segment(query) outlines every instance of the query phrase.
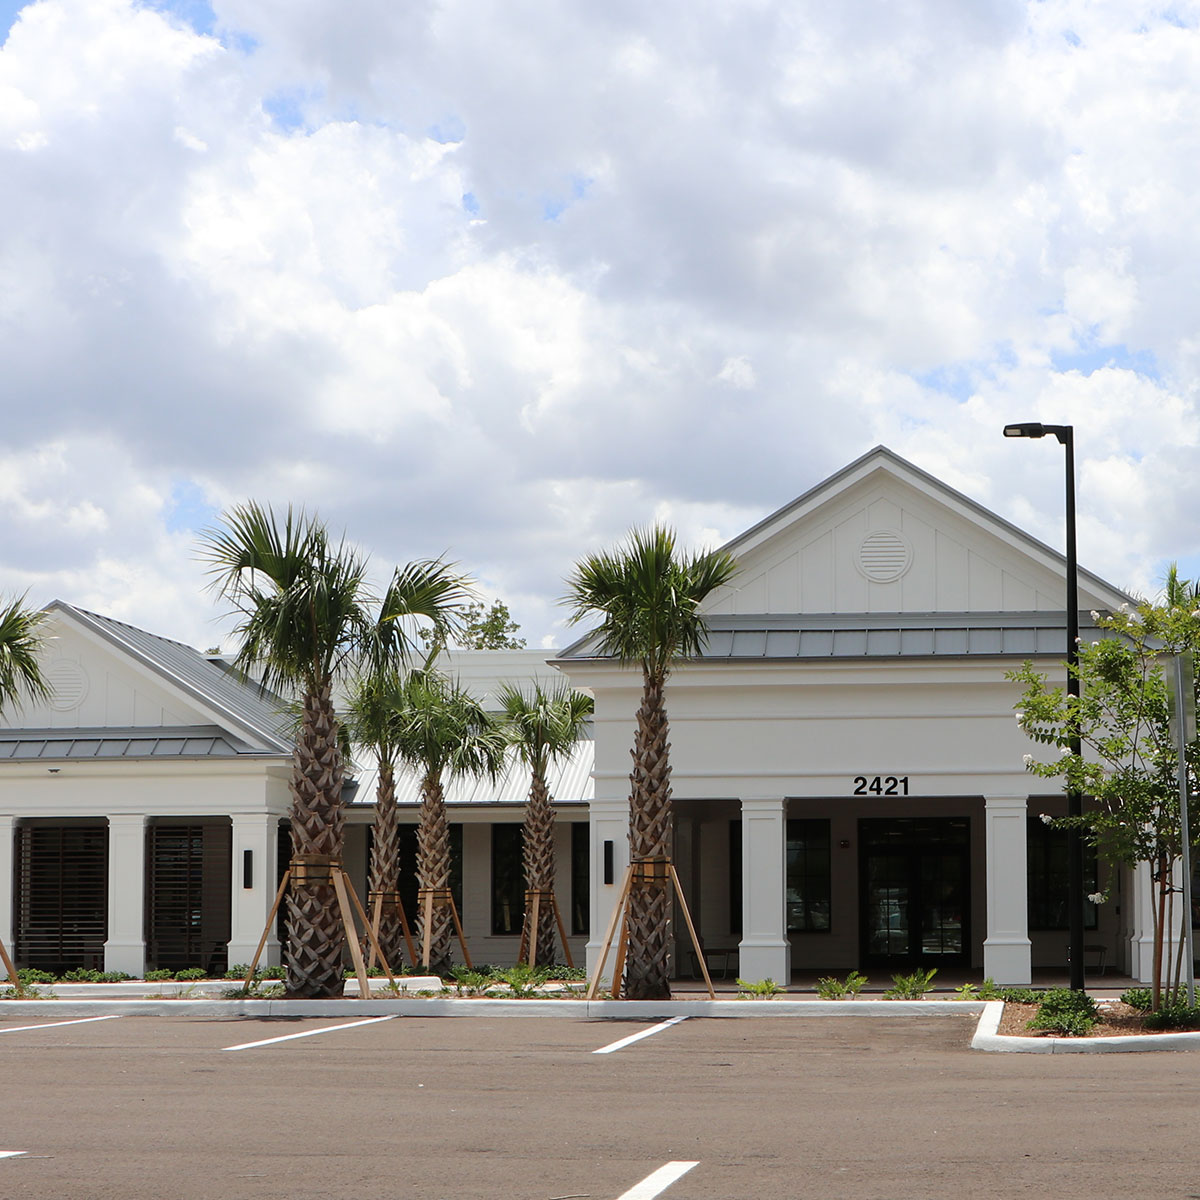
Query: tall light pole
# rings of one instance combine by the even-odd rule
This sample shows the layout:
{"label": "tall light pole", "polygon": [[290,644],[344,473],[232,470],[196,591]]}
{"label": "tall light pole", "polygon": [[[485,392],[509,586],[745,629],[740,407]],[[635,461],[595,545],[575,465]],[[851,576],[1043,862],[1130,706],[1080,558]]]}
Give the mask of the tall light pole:
{"label": "tall light pole", "polygon": [[[1077,702],[1080,695],[1078,672],[1079,624],[1078,619],[1078,570],[1076,552],[1075,475],[1073,439],[1073,426],[1022,423],[1004,426],[1004,437],[1037,438],[1052,435],[1065,447],[1066,473],[1066,562],[1067,584],[1066,620],[1067,640],[1067,693]],[[1070,989],[1083,991],[1084,987],[1083,940],[1084,911],[1083,876],[1083,840],[1077,821],[1068,831],[1068,875],[1069,967]],[[1082,795],[1077,790],[1067,790],[1068,815],[1073,818],[1082,817]],[[1068,746],[1074,756],[1080,755],[1080,740],[1077,727],[1073,722]]]}

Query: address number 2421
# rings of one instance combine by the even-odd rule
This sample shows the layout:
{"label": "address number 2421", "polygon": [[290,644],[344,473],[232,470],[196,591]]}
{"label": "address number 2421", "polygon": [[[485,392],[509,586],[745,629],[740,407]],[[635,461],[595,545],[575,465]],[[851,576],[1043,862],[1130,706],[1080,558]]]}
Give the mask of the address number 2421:
{"label": "address number 2421", "polygon": [[909,781],[908,777],[888,776],[855,776],[853,795],[865,795],[869,794],[890,796],[909,795]]}

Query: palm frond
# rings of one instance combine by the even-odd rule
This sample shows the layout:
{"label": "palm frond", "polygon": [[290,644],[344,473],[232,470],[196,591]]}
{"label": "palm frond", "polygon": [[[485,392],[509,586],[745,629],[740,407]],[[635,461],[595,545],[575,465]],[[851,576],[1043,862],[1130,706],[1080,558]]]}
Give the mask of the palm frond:
{"label": "palm frond", "polygon": [[45,648],[46,638],[42,630],[46,615],[42,610],[25,608],[26,593],[7,601],[0,601],[0,712],[25,696],[37,700],[48,700],[53,693],[42,674],[39,659]]}
{"label": "palm frond", "polygon": [[298,686],[311,693],[330,682],[344,667],[362,654],[374,630],[367,614],[366,560],[343,540],[334,544],[319,518],[289,506],[281,520],[270,507],[251,501],[224,514],[224,526],[207,530],[201,535],[200,558],[209,564],[210,587],[242,616],[234,631],[241,642],[236,665],[260,664],[264,687],[287,690]]}
{"label": "palm frond", "polygon": [[735,559],[720,549],[691,556],[678,554],[674,530],[661,526],[633,531],[623,546],[581,559],[568,581],[564,603],[571,605],[570,623],[598,617],[599,652],[615,656],[623,662],[639,662],[650,677],[663,679],[675,660],[699,653],[706,641],[708,628],[699,610],[705,598],[731,580],[738,570]]}
{"label": "palm frond", "polygon": [[498,695],[508,741],[517,751],[521,759],[529,769],[544,778],[551,762],[568,754],[581,735],[584,727],[593,710],[593,699],[564,683],[547,690],[535,682],[528,692],[512,684],[504,684]]}

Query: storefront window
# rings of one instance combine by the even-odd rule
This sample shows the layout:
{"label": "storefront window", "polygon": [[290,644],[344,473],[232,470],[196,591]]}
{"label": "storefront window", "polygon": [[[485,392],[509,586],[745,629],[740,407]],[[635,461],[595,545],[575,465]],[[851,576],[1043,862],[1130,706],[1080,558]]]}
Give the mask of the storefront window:
{"label": "storefront window", "polygon": [[[1068,874],[1067,831],[1047,824],[1039,818],[1029,817],[1027,821],[1028,924],[1030,931],[1055,931],[1068,929]],[[1085,893],[1091,894],[1097,892],[1097,861],[1095,849],[1084,844],[1084,871]],[[1085,928],[1093,931],[1098,925],[1097,905],[1085,900],[1084,910]]]}
{"label": "storefront window", "polygon": [[830,821],[823,819],[788,819],[787,824],[787,869],[786,886],[787,928],[789,932],[821,932],[830,930],[831,887],[830,882]]}

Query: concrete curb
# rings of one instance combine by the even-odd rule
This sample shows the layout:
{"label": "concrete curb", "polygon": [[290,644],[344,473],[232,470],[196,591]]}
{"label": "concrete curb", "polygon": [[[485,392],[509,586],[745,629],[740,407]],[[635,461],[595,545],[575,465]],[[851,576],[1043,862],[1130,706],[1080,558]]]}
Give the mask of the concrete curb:
{"label": "concrete curb", "polygon": [[[207,1019],[317,1017],[551,1017],[578,1020],[651,1020],[682,1016],[724,1019],[776,1017],[848,1017],[869,1018],[980,1015],[970,1048],[983,1052],[1047,1054],[1127,1053],[1200,1050],[1200,1032],[1100,1038],[1020,1037],[997,1034],[1004,1007],[1001,1001],[959,1000],[911,1001],[875,1000],[833,1001],[809,1000],[699,1000],[639,1001],[566,999],[532,1000],[373,997],[320,1000],[120,998],[109,992],[107,998],[60,998],[52,1000],[0,1002],[0,1017],[71,1019],[114,1015],[187,1017]],[[110,988],[117,985],[79,985]]]}
{"label": "concrete curb", "polygon": [[984,1052],[1054,1054],[1105,1053],[1140,1053],[1170,1051],[1200,1051],[1200,1032],[1171,1033],[1103,1038],[1023,1037],[997,1034],[1003,1011],[1003,1001],[987,1002],[970,1047]]}

